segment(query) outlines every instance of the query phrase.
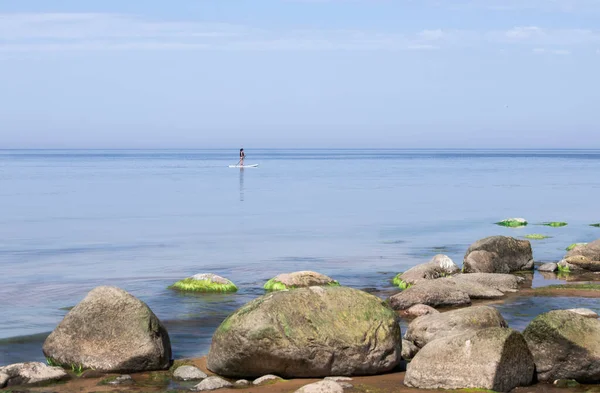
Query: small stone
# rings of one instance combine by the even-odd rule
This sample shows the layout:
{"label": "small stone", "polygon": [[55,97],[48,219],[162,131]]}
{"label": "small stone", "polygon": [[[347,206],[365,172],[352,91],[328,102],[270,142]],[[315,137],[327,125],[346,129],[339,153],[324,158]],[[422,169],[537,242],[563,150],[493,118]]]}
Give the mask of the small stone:
{"label": "small stone", "polygon": [[271,382],[275,382],[281,380],[281,378],[275,375],[269,374],[256,379],[253,381],[253,385],[260,385],[265,384]]}
{"label": "small stone", "polygon": [[173,374],[173,377],[178,380],[188,381],[191,380],[201,380],[207,378],[207,374],[206,374],[196,367],[187,365],[185,365],[177,368]]}
{"label": "small stone", "polygon": [[233,387],[231,383],[219,377],[215,376],[212,376],[205,379],[193,388],[190,390],[201,391],[214,390],[222,388],[226,388]]}
{"label": "small stone", "polygon": [[573,312],[587,318],[591,318],[596,319],[600,317],[597,313],[590,309],[584,308],[576,308],[574,309],[568,309],[567,311]]}
{"label": "small stone", "polygon": [[[8,384],[9,382],[14,385],[34,384],[52,381],[58,381],[67,378],[67,374],[64,369],[57,367],[52,367],[40,362],[27,362],[25,363],[19,363],[6,366],[0,368],[0,380],[5,379],[4,384]],[[5,374],[8,378],[4,377]]]}
{"label": "small stone", "polygon": [[336,382],[352,381],[352,378],[343,376],[330,376],[323,379],[328,380]]}
{"label": "small stone", "polygon": [[294,393],[342,393],[344,389],[338,382],[331,381],[327,380],[323,380],[318,382],[309,384],[302,387]]}
{"label": "small stone", "polygon": [[553,384],[557,387],[560,388],[572,388],[579,387],[580,385],[577,381],[573,380],[563,379],[557,379],[559,380],[555,380]]}
{"label": "small stone", "polygon": [[405,316],[416,317],[432,314],[437,314],[440,312],[439,311],[432,307],[427,305],[422,304],[418,304],[411,307],[403,313],[407,315]]}
{"label": "small stone", "polygon": [[133,382],[133,380],[131,376],[129,375],[122,375],[107,383],[113,385],[132,384]]}
{"label": "small stone", "polygon": [[556,263],[546,263],[538,267],[538,271],[543,272],[556,272],[554,271],[558,270],[558,264]]}
{"label": "small stone", "polygon": [[413,342],[403,339],[402,342],[402,358],[407,361],[410,361],[418,353],[419,349]]}
{"label": "small stone", "polygon": [[236,381],[235,384],[237,386],[246,386],[250,385],[250,381],[243,379]]}

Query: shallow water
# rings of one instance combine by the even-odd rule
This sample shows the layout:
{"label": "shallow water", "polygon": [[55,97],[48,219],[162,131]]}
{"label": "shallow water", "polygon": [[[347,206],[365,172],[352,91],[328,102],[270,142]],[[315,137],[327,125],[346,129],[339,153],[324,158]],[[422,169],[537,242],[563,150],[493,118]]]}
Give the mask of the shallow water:
{"label": "shallow water", "polygon": [[[600,186],[600,151],[280,150],[248,151],[247,163],[260,163],[260,168],[242,170],[226,168],[235,161],[236,151],[209,150],[201,151],[0,151],[0,264],[4,278],[0,290],[0,365],[25,360],[42,360],[41,345],[45,336],[88,291],[99,285],[116,285],[146,301],[168,328],[176,357],[205,355],[213,331],[228,313],[261,293],[264,282],[278,273],[310,268],[331,276],[345,285],[368,290],[383,296],[393,289],[389,280],[397,273],[443,252],[460,264],[467,246],[481,237],[500,234],[519,237],[532,233],[548,234],[553,238],[532,241],[536,261],[558,261],[569,244],[600,239],[600,229],[588,226],[600,220],[594,201]],[[581,306],[599,310],[592,300],[572,298],[521,298],[499,306],[511,326],[522,329],[532,317],[548,309]],[[234,295],[184,295],[165,289],[176,280],[201,272],[213,272],[232,279],[241,289]],[[556,228],[535,225],[514,229],[492,225],[505,217],[525,217],[531,222],[568,221],[568,227]],[[536,275],[534,286],[558,282]]]}

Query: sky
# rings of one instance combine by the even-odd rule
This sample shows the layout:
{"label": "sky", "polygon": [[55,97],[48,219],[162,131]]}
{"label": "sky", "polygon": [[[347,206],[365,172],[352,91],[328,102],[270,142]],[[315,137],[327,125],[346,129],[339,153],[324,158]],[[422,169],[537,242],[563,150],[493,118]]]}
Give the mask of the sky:
{"label": "sky", "polygon": [[324,147],[463,148],[600,148],[600,0],[180,0],[167,2],[162,0],[1,0],[0,5],[0,148],[193,148]]}

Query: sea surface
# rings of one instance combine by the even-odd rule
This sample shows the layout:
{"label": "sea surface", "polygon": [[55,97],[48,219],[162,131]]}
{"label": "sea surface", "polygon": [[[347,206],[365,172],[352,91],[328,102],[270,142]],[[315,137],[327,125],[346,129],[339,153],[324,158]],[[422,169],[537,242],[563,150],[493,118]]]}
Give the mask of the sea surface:
{"label": "sea surface", "polygon": [[[384,298],[395,291],[390,281],[394,275],[439,253],[447,254],[460,266],[467,247],[476,240],[491,235],[522,236],[537,232],[553,237],[532,242],[536,261],[559,261],[569,244],[600,239],[600,229],[588,225],[600,221],[600,150],[248,150],[246,164],[259,164],[259,168],[237,169],[227,167],[237,162],[238,150],[66,150],[0,150],[0,302],[0,366],[20,361],[43,360],[42,342],[72,307],[97,285],[119,286],[146,302],[169,329],[175,358],[206,355],[213,331],[227,315],[246,302],[263,294],[263,282],[280,273],[313,269],[339,280],[344,285],[367,290]],[[587,307],[600,311],[598,299],[516,297],[498,306],[512,328],[523,329],[536,314],[556,308]],[[186,295],[166,289],[173,281],[202,272],[216,273],[234,281],[240,287],[239,293],[226,295]],[[493,224],[506,217],[524,217],[532,224],[515,230]],[[567,221],[569,225],[559,229],[534,224],[546,221]],[[535,275],[534,287],[562,281]]]}

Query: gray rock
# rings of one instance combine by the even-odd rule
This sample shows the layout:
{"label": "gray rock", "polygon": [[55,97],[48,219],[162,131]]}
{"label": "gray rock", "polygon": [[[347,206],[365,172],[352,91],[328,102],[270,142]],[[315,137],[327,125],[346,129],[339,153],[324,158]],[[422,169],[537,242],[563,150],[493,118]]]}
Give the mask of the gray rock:
{"label": "gray rock", "polygon": [[422,304],[418,304],[411,307],[406,310],[404,310],[403,315],[409,317],[417,317],[425,315],[436,314],[440,312],[432,307]]}
{"label": "gray rock", "polygon": [[571,311],[563,310],[556,310],[539,315],[528,325],[523,334],[531,350],[535,361],[538,380],[544,382],[549,382],[559,379],[572,379],[582,383],[600,383],[600,320],[585,317]]}
{"label": "gray rock", "polygon": [[303,386],[294,393],[342,393],[344,389],[339,383],[333,381],[327,380],[317,382],[313,383]]}
{"label": "gray rock", "polygon": [[410,361],[416,355],[419,350],[419,348],[412,342],[405,339],[403,339],[402,344],[402,358],[407,361]]}
{"label": "gray rock", "polygon": [[543,272],[554,272],[559,269],[557,263],[546,263],[544,264],[543,264],[538,267],[538,271]]}
{"label": "gray rock", "polygon": [[416,347],[421,348],[433,340],[464,333],[468,331],[479,330],[494,327],[506,328],[509,326],[496,308],[488,306],[476,306],[433,315],[422,316],[416,319],[409,324],[405,337],[406,340],[413,342]]}
{"label": "gray rock", "polygon": [[93,290],[76,306],[69,312],[55,330],[49,335],[43,346],[44,355],[58,364],[74,364],[79,366],[105,372],[130,372],[169,369],[171,354],[170,340],[167,331],[147,305],[122,289],[111,287],[98,287]]}
{"label": "gray rock", "polygon": [[436,280],[429,280],[423,281],[389,298],[390,305],[396,310],[404,310],[418,304],[422,304],[433,307],[440,307],[463,306],[470,305],[471,301],[469,295],[458,286],[455,282],[449,280],[440,279]]}
{"label": "gray rock", "polygon": [[600,317],[597,313],[590,309],[584,308],[576,308],[574,309],[568,309],[567,311],[573,312],[580,315],[584,317],[596,319]]}
{"label": "gray rock", "polygon": [[330,380],[336,382],[345,382],[352,381],[353,379],[349,377],[341,376],[332,376],[324,378],[326,380]]}
{"label": "gray rock", "polygon": [[460,268],[446,255],[439,254],[434,256],[430,262],[418,265],[411,268],[399,276],[399,279],[408,285],[413,285],[422,280],[429,280],[447,276],[460,272]]}
{"label": "gray rock", "polygon": [[251,384],[251,382],[247,380],[243,379],[236,381],[235,384],[237,386],[247,386]]}
{"label": "gray rock", "polygon": [[122,375],[107,383],[111,385],[118,385],[133,384],[134,381],[130,375]]}
{"label": "gray rock", "polygon": [[455,282],[458,287],[461,291],[466,292],[470,299],[492,299],[499,298],[504,296],[503,292],[489,286],[481,284],[475,280],[470,280],[467,278],[460,278],[451,277],[439,279],[439,281],[450,281]]}
{"label": "gray rock", "polygon": [[270,280],[265,284],[264,288],[268,290],[279,290],[300,288],[304,288],[314,286],[318,286],[339,285],[339,283],[326,275],[311,271],[299,271],[297,272],[280,274]]}
{"label": "gray rock", "polygon": [[600,261],[600,239],[593,242],[587,244],[583,244],[574,248],[566,254],[566,257],[575,256],[583,256],[592,261]]}
{"label": "gray rock", "polygon": [[252,301],[239,309],[225,320],[214,334],[207,361],[209,370],[219,375],[230,377],[259,377],[269,373],[285,378],[322,377],[333,375],[371,375],[393,370],[401,362],[401,335],[396,313],[377,297],[362,291],[346,287],[311,287],[270,293]]}
{"label": "gray rock", "polygon": [[266,384],[272,382],[280,381],[282,379],[281,378],[275,375],[266,375],[259,378],[258,378],[253,381],[253,385],[259,385]]}
{"label": "gray rock", "polygon": [[558,269],[560,270],[572,272],[582,271],[599,272],[600,270],[600,261],[590,259],[587,255],[570,255],[561,260],[558,264]]}
{"label": "gray rock", "polygon": [[525,280],[524,278],[512,274],[492,273],[471,273],[467,274],[459,274],[452,277],[452,279],[460,285],[462,283],[476,283],[496,290],[504,293],[509,292],[517,292],[520,286]]}
{"label": "gray rock", "polygon": [[206,374],[196,367],[188,365],[184,365],[177,368],[173,374],[173,377],[178,380],[188,381],[189,380],[199,380],[207,378],[207,374]]}
{"label": "gray rock", "polygon": [[212,376],[205,379],[193,388],[190,390],[199,391],[214,390],[224,388],[229,388],[234,386],[231,383],[217,376]]}
{"label": "gray rock", "polygon": [[67,374],[64,369],[57,367],[52,367],[40,362],[28,362],[24,363],[19,363],[6,366],[0,368],[0,388],[6,385],[12,386],[19,385],[34,384],[61,380],[67,378]]}
{"label": "gray rock", "polygon": [[532,270],[534,265],[532,251],[530,242],[526,240],[519,240],[511,237],[501,236],[493,236],[478,241],[470,246],[465,255],[463,266],[463,272],[468,273],[508,273],[516,271]]}
{"label": "gray rock", "polygon": [[526,386],[532,383],[534,375],[534,362],[526,342],[521,334],[515,330],[504,328],[488,328],[442,338],[432,341],[419,351],[412,361],[408,364],[404,382],[406,386],[424,389],[458,389],[467,388],[486,389],[502,392],[507,392],[518,386]]}
{"label": "gray rock", "polygon": [[339,385],[342,386],[343,389],[351,389],[355,387],[350,383],[346,382],[345,382],[338,382]]}

